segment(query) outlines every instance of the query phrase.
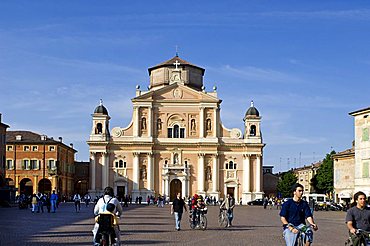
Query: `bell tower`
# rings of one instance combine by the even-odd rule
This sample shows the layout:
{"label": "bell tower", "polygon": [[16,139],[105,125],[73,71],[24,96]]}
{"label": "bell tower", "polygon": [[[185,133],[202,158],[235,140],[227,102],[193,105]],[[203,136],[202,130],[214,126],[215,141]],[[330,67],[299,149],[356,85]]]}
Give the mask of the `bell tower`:
{"label": "bell tower", "polygon": [[107,110],[103,105],[103,103],[102,99],[100,99],[100,103],[95,109],[93,114],[92,115],[93,124],[92,125],[92,130],[90,136],[90,141],[109,141],[110,136],[109,129],[109,123],[110,117]]}
{"label": "bell tower", "polygon": [[255,102],[251,101],[251,105],[249,109],[247,111],[243,120],[245,128],[244,133],[244,139],[246,139],[248,143],[262,143],[262,136],[260,128],[261,116],[260,118],[259,111],[254,107],[254,103]]}

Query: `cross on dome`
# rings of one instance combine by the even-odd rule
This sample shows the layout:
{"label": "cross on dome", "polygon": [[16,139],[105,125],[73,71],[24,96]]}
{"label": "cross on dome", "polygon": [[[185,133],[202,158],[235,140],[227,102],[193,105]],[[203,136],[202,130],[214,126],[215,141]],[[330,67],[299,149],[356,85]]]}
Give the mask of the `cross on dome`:
{"label": "cross on dome", "polygon": [[251,103],[251,107],[254,107],[254,103],[252,99]]}
{"label": "cross on dome", "polygon": [[176,68],[174,69],[178,70],[178,66],[181,65],[178,61],[177,59],[175,62],[175,63],[172,64],[175,65]]}
{"label": "cross on dome", "polygon": [[102,106],[103,104],[103,100],[101,98],[100,101],[99,105]]}

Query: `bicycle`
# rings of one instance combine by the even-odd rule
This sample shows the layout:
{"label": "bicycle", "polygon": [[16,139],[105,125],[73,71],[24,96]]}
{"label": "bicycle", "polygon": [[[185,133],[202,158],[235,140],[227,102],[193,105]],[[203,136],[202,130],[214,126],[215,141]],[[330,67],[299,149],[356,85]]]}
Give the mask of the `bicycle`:
{"label": "bicycle", "polygon": [[206,213],[207,215],[207,208],[203,208],[201,209],[197,209],[194,224],[192,216],[193,217],[192,213],[190,214],[189,219],[190,228],[193,229],[199,228],[204,231],[207,227],[207,219],[205,215]]}
{"label": "bicycle", "polygon": [[225,228],[227,227],[229,223],[227,214],[227,210],[225,209],[220,208],[218,218],[218,222],[220,227],[225,227]]}
{"label": "bicycle", "polygon": [[307,226],[305,225],[301,227],[295,226],[291,224],[287,225],[293,227],[298,231],[295,244],[293,245],[298,246],[305,246],[307,239],[306,233],[309,228],[311,228],[311,226]]}
{"label": "bicycle", "polygon": [[[356,235],[359,239],[359,246],[369,246],[370,244],[370,232],[365,230],[357,229],[356,231]],[[345,243],[346,246],[354,246],[353,241],[351,237],[349,237]]]}

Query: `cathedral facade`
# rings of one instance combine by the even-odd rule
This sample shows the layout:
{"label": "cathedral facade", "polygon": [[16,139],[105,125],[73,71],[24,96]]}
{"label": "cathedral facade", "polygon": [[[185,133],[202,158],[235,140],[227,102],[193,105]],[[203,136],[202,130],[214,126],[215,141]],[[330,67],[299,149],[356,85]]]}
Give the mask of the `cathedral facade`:
{"label": "cathedral facade", "polygon": [[262,155],[264,145],[260,129],[261,117],[252,102],[244,117],[244,127],[243,131],[237,128],[229,129],[222,124],[220,113],[221,100],[217,96],[216,86],[211,92],[206,92],[203,83],[204,69],[175,56],[169,60],[148,69],[150,78],[150,84],[147,91],[142,91],[138,85],[136,89],[136,97],[132,99],[133,109],[132,121],[125,127],[116,126],[110,130],[109,122],[110,118],[107,108],[101,103],[96,108],[92,116],[92,129],[88,142],[90,153],[90,193],[99,195],[107,185],[113,187],[117,195],[121,197],[128,194],[135,198],[141,195],[144,199],[149,195],[165,195],[172,200],[177,192],[181,192],[183,197],[189,197],[196,193],[216,197],[216,199],[223,198],[227,193],[231,193],[238,201],[242,200],[244,205],[248,201],[258,198],[262,198]]}

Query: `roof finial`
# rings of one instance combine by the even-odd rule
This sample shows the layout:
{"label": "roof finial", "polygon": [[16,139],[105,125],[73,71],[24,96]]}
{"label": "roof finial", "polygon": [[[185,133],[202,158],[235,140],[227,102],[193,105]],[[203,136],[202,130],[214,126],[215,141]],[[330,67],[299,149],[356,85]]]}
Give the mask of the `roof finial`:
{"label": "roof finial", "polygon": [[178,45],[174,46],[176,47],[176,57],[180,56],[178,54]]}
{"label": "roof finial", "polygon": [[254,107],[254,103],[252,99],[251,102],[251,107]]}
{"label": "roof finial", "polygon": [[101,98],[100,101],[99,105],[102,106],[103,104],[103,100]]}

